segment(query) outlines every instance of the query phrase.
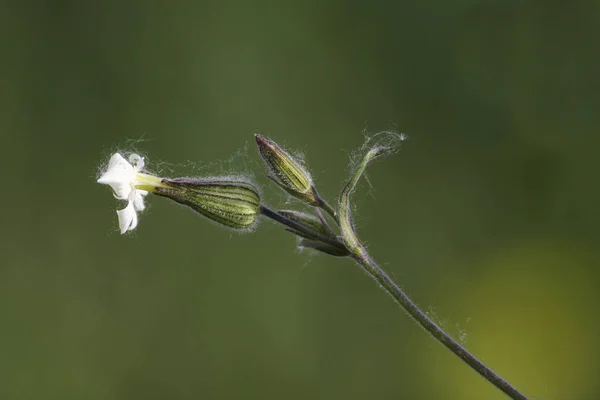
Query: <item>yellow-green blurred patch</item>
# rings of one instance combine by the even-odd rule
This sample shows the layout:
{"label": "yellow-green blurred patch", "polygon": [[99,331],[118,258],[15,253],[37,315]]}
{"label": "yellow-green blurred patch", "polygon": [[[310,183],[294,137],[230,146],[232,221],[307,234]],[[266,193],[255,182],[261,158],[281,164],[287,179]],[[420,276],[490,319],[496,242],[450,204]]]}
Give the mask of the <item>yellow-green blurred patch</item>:
{"label": "yellow-green blurred patch", "polygon": [[[511,248],[502,249],[479,262],[476,275],[471,279],[458,281],[443,287],[449,292],[444,296],[450,303],[444,305],[444,309],[451,309],[468,316],[466,321],[445,323],[448,328],[456,327],[455,333],[476,356],[514,385],[532,398],[549,399],[587,399],[598,377],[589,371],[597,370],[600,349],[597,340],[600,329],[597,313],[598,294],[594,285],[596,259],[590,250],[573,245],[551,241],[541,241],[522,244],[515,242]],[[504,395],[453,358],[440,355],[445,350],[438,346],[429,346],[424,361],[430,363],[432,376],[440,385],[436,387],[443,398],[477,399],[503,399]]]}

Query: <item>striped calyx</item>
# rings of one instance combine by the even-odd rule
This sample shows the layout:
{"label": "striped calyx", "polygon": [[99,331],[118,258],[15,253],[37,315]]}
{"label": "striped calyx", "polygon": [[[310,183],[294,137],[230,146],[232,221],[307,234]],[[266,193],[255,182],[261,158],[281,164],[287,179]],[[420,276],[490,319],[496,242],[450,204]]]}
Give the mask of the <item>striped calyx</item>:
{"label": "striped calyx", "polygon": [[176,202],[190,207],[207,218],[233,229],[242,231],[252,229],[257,219],[260,209],[260,197],[258,191],[252,184],[240,179],[221,177],[213,178],[187,178],[163,179],[162,182],[167,186],[157,188],[155,194],[166,197]]}

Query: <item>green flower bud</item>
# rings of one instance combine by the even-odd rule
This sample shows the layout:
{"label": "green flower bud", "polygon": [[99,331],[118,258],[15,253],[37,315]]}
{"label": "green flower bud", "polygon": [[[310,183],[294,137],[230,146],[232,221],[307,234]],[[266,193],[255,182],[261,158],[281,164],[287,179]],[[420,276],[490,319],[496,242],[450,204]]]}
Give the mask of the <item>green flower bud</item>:
{"label": "green flower bud", "polygon": [[208,218],[221,224],[237,230],[250,230],[254,225],[260,210],[260,197],[257,189],[251,184],[246,181],[226,178],[205,178],[201,179],[191,178],[178,178],[174,179],[163,179],[164,187],[157,187],[154,193],[168,198],[178,203],[186,205]]}
{"label": "green flower bud", "polygon": [[[319,234],[331,237],[335,237],[330,230],[327,229],[319,218],[313,215],[298,211],[294,210],[278,210],[277,212],[281,215],[291,220],[301,224]],[[300,236],[305,237],[309,239],[316,239],[316,237],[309,237],[309,235],[290,229],[294,233]]]}
{"label": "green flower bud", "polygon": [[339,242],[335,233],[326,225],[324,221],[313,215],[306,213],[293,210],[280,210],[276,212],[282,216],[302,225],[309,229],[305,231],[301,231],[291,228],[285,229],[302,238],[298,243],[298,248],[309,248],[330,255],[341,257],[348,256],[350,252]]}
{"label": "green flower bud", "polygon": [[255,134],[255,139],[261,156],[265,162],[270,172],[268,177],[290,194],[314,206],[322,206],[322,201],[314,190],[312,179],[301,163],[285,151],[273,141],[258,134]]}
{"label": "green flower bud", "polygon": [[298,244],[298,248],[307,248],[315,250],[332,256],[339,257],[345,257],[349,255],[349,251],[347,249],[334,246],[330,244],[319,241],[312,240],[306,239],[302,239]]}

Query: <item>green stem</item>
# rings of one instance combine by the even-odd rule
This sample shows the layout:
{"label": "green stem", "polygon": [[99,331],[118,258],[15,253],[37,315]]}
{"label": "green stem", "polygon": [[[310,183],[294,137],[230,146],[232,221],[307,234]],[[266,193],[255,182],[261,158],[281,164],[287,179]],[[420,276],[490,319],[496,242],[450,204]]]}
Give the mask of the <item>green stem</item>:
{"label": "green stem", "polygon": [[365,251],[363,247],[358,254],[353,254],[352,257],[367,273],[379,283],[387,293],[391,295],[406,312],[423,328],[432,336],[477,372],[485,379],[514,400],[528,400],[528,398],[500,376],[484,364],[456,341],[434,322],[406,295],[402,289],[393,282],[391,278],[387,275]]}
{"label": "green stem", "polygon": [[339,225],[339,217],[335,210],[330,204],[325,201],[323,201],[322,209],[325,211],[333,218],[335,222]]}
{"label": "green stem", "polygon": [[315,211],[324,228],[325,228],[328,234],[332,236],[336,236],[335,232],[333,231],[324,215],[323,216],[323,212],[321,208],[315,207]]}

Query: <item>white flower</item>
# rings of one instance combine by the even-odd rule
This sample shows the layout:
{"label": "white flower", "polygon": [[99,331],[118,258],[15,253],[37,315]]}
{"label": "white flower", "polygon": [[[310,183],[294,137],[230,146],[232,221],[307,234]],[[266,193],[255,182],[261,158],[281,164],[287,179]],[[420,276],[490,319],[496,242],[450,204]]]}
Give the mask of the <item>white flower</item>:
{"label": "white flower", "polygon": [[161,180],[152,176],[140,173],[144,166],[144,158],[136,154],[131,154],[128,161],[118,153],[114,153],[110,159],[107,169],[97,181],[98,183],[109,185],[113,190],[115,198],[128,201],[127,206],[123,209],[117,211],[120,231],[122,235],[127,231],[135,229],[138,223],[137,211],[141,211],[145,208],[144,201],[144,197],[148,194],[148,190],[141,190],[139,186],[148,187],[156,187],[155,183]]}

